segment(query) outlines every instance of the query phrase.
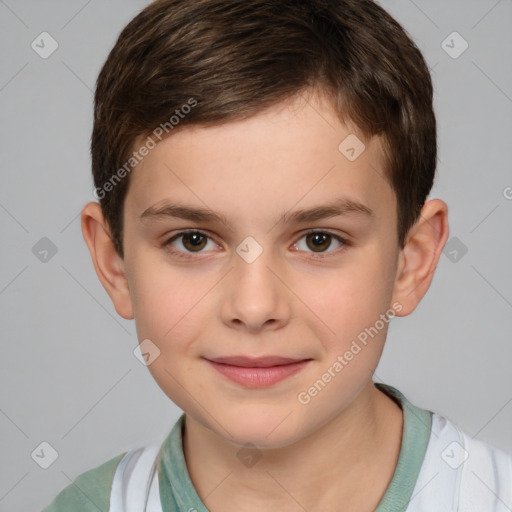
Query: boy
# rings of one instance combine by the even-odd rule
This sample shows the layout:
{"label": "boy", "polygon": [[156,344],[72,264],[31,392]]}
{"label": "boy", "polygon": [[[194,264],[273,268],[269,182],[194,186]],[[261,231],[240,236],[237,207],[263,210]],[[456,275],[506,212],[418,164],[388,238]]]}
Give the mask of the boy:
{"label": "boy", "polygon": [[97,202],[84,206],[81,226],[98,276],[122,318],[134,318],[142,353],[157,384],[184,412],[163,444],[128,451],[79,476],[45,511],[255,512],[264,510],[305,511],[504,511],[512,509],[512,456],[467,435],[447,419],[412,405],[398,389],[371,381],[384,346],[390,320],[412,313],[428,289],[448,234],[447,207],[443,200],[426,200],[433,183],[436,164],[436,123],[432,105],[432,82],[424,59],[402,28],[372,0],[253,0],[157,0],[137,15],[121,33],[98,78],[91,150]]}

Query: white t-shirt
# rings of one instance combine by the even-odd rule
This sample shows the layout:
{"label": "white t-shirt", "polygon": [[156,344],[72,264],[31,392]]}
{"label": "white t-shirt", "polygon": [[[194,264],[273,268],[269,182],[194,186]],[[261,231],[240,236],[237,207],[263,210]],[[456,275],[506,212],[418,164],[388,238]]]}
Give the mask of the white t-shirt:
{"label": "white t-shirt", "polygon": [[[408,401],[402,393],[392,386],[375,382],[376,387],[395,400],[403,410],[404,419],[402,441],[397,466],[391,481],[375,512],[512,512],[512,455],[479,440],[472,438],[449,420],[433,412],[419,408]],[[185,413],[178,420],[163,443],[157,443],[129,451],[96,468],[78,476],[74,483],[65,488],[43,512],[97,512],[98,504],[111,512],[208,512],[193,486],[185,461],[182,444],[182,431],[185,418]]]}

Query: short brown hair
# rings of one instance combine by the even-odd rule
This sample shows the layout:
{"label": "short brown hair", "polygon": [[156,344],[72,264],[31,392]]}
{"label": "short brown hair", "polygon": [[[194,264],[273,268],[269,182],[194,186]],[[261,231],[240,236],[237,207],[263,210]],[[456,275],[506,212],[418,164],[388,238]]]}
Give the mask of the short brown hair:
{"label": "short brown hair", "polygon": [[375,2],[366,0],[157,0],[141,11],[121,32],[98,77],[95,95],[94,124],[91,141],[92,169],[96,189],[116,250],[123,257],[123,206],[129,183],[128,171],[136,162],[129,158],[138,138],[149,135],[159,126],[170,126],[169,117],[193,99],[195,106],[179,117],[179,127],[190,125],[214,125],[248,117],[304,91],[321,88],[331,100],[340,121],[357,125],[364,138],[382,134],[386,159],[385,176],[396,194],[398,207],[397,227],[399,244],[403,247],[407,233],[416,220],[433,184],[437,160],[436,121],[432,104],[433,88],[430,74],[422,54],[403,28]]}

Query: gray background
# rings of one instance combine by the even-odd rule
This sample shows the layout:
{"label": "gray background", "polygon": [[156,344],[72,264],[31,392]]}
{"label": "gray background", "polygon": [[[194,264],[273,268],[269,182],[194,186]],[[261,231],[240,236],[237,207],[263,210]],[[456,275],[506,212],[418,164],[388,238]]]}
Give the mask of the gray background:
{"label": "gray background", "polygon": [[[14,512],[41,509],[78,475],[131,448],[164,439],[181,411],[163,394],[146,369],[132,354],[137,342],[133,323],[119,318],[97,278],[80,231],[79,213],[84,203],[93,200],[90,172],[89,142],[92,125],[92,95],[96,77],[121,28],[148,2],[141,0],[90,0],[56,1],[0,0],[0,33],[3,56],[0,69],[1,151],[0,223],[3,259],[0,268],[0,305],[2,332],[2,356],[0,360],[0,423],[2,463],[0,467],[0,510]],[[449,204],[450,252],[442,257],[431,288],[419,308],[410,316],[393,321],[375,380],[397,386],[414,404],[437,412],[457,423],[471,435],[512,453],[512,272],[512,178],[510,152],[512,137],[512,0],[384,0],[380,3],[400,21],[422,50],[432,70],[436,94],[440,153],[439,176],[431,197],[440,197]],[[50,33],[60,46],[48,59],[42,59],[30,45],[44,30]],[[44,440],[58,451],[58,459],[45,471],[30,456]],[[464,54],[452,59],[441,44],[455,30],[470,44]],[[32,249],[45,236],[58,250],[41,261]],[[452,54],[462,48],[460,39],[448,39]]]}

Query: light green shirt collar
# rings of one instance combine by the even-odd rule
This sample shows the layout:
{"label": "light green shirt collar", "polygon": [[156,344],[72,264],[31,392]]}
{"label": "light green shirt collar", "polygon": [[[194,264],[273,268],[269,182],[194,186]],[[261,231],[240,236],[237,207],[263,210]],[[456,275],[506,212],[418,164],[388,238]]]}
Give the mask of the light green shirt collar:
{"label": "light green shirt collar", "polygon": [[[405,511],[409,502],[423,462],[430,435],[432,420],[432,415],[431,411],[421,409],[410,403],[401,392],[392,386],[380,383],[375,383],[376,387],[395,400],[401,406],[404,416],[404,423],[401,447],[398,462],[392,479],[378,507],[376,512],[395,512],[399,510]],[[161,463],[158,467],[160,495],[163,512],[208,512],[198,495],[192,483],[185,461],[182,443],[182,431],[186,414],[182,414],[161,447]]]}

